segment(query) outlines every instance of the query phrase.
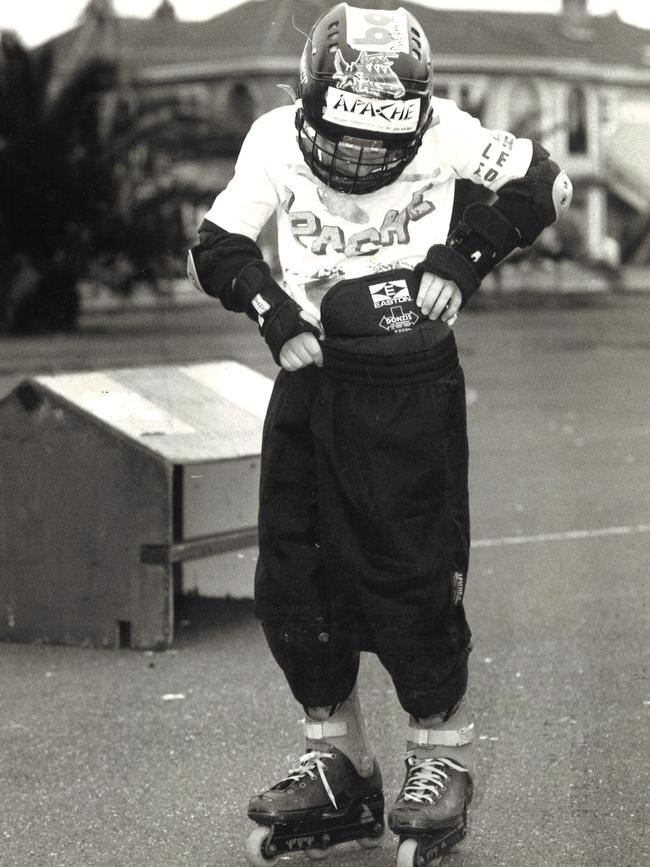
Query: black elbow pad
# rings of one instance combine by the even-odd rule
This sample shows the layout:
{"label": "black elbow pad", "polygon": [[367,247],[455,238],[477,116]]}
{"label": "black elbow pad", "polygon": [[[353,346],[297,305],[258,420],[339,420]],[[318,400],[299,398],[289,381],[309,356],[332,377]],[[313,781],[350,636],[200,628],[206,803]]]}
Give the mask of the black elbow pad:
{"label": "black elbow pad", "polygon": [[232,294],[233,281],[246,265],[252,262],[263,264],[262,252],[256,242],[244,235],[229,232],[205,219],[199,228],[199,242],[192,247],[188,256],[187,269],[189,279],[196,288],[213,297],[219,298],[227,309],[241,311],[245,308],[236,306],[236,300]]}
{"label": "black elbow pad", "polygon": [[188,252],[188,277],[197,289],[218,298],[227,310],[244,313],[259,325],[260,331],[272,353],[274,359],[278,364],[281,348],[287,340],[303,332],[310,332],[319,337],[319,329],[304,319],[299,306],[274,280],[257,244],[245,236],[227,232],[205,220],[199,230],[200,242]]}
{"label": "black elbow pad", "polygon": [[558,165],[550,159],[545,158],[533,163],[524,177],[506,183],[498,192],[494,207],[508,219],[517,229],[521,236],[520,246],[525,247],[533,243],[540,233],[562,216],[570,207],[573,191],[572,184],[565,171],[561,171]]}

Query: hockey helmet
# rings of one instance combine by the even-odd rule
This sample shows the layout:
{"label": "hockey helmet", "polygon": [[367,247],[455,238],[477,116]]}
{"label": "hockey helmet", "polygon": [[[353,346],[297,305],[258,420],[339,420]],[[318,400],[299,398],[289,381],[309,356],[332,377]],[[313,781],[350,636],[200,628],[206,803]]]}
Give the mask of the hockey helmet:
{"label": "hockey helmet", "polygon": [[358,194],[370,192],[392,183],[415,156],[431,120],[432,72],[428,40],[416,18],[402,7],[392,11],[360,8],[340,2],[323,15],[312,28],[301,58],[299,94],[302,102],[296,113],[299,147],[308,166],[317,178],[335,190]]}

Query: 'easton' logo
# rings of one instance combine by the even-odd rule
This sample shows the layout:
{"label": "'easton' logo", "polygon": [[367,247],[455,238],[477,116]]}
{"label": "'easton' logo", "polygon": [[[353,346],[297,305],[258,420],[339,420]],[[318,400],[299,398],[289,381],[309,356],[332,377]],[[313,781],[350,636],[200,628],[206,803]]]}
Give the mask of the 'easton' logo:
{"label": "'easton' logo", "polygon": [[369,289],[373,304],[375,309],[385,306],[390,306],[397,303],[408,303],[411,299],[410,293],[405,280],[399,280],[394,282],[388,281],[370,285]]}

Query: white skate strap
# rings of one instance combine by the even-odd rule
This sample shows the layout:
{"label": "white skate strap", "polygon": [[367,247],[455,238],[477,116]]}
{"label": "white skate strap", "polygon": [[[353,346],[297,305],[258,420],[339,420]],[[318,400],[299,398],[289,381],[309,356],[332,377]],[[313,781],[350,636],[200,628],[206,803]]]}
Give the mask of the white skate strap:
{"label": "white skate strap", "polygon": [[466,726],[453,730],[443,730],[436,728],[424,729],[409,727],[408,737],[409,741],[413,742],[420,746],[429,746],[458,747],[471,743],[474,738],[474,724],[471,723]]}
{"label": "white skate strap", "polygon": [[341,737],[347,734],[347,726],[346,722],[336,722],[332,721],[316,722],[307,719],[303,719],[304,733],[307,738],[315,740],[326,740],[332,737]]}

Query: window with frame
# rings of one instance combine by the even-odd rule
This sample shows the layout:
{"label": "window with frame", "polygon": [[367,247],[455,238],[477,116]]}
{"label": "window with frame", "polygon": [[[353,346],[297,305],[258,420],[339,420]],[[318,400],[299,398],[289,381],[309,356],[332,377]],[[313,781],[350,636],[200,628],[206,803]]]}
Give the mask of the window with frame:
{"label": "window with frame", "polygon": [[573,154],[586,154],[588,150],[587,102],[584,90],[577,86],[571,88],[568,93],[567,116],[568,138],[568,153]]}

